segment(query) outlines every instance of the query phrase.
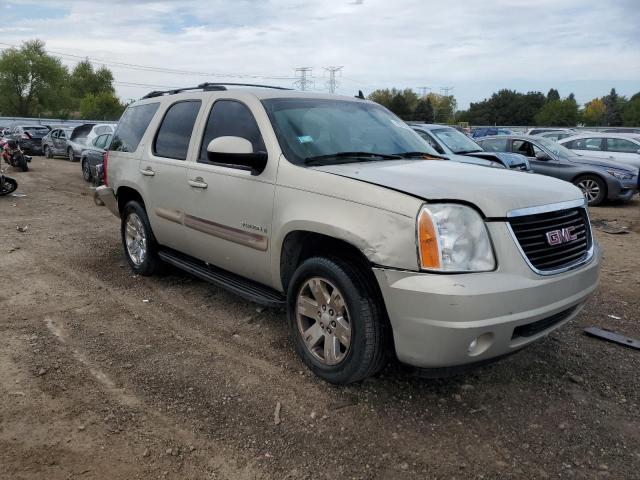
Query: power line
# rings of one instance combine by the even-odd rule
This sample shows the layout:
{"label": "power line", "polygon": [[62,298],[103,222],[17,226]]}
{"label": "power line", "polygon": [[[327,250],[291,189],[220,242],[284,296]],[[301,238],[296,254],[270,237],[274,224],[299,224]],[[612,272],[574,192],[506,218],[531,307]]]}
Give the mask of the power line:
{"label": "power line", "polygon": [[449,94],[449,92],[453,91],[455,87],[451,86],[444,86],[446,87],[441,87],[440,89],[445,97],[451,96]]}
{"label": "power line", "polygon": [[336,73],[342,71],[343,66],[331,66],[327,67],[322,67],[329,72],[329,79],[326,84],[330,92],[331,93],[335,93],[336,88],[338,84],[336,77]]}
{"label": "power line", "polygon": [[311,75],[312,67],[299,67],[295,69],[296,76],[298,79],[292,84],[297,88],[303,91],[307,90],[310,87],[314,86],[314,81],[307,78]]}

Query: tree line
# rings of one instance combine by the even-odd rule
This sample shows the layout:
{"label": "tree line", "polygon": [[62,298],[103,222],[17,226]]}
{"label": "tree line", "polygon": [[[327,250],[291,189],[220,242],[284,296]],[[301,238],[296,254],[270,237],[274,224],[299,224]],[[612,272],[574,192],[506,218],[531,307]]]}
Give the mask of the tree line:
{"label": "tree line", "polygon": [[444,96],[433,93],[420,97],[411,89],[393,89],[376,89],[368,98],[386,107],[405,120],[421,121],[428,123],[450,123],[467,122],[473,125],[515,125],[571,127],[579,125],[590,126],[640,126],[640,91],[629,98],[619,95],[614,88],[605,96],[592,99],[581,108],[576,101],[573,93],[562,99],[557,89],[552,88],[546,95],[541,92],[533,92],[521,93],[514,90],[502,89],[480,102],[472,102],[468,110],[456,110],[456,99],[452,96]]}
{"label": "tree line", "polygon": [[96,70],[88,60],[81,61],[71,70],[61,63],[60,59],[50,55],[45,50],[45,44],[39,40],[26,41],[20,48],[9,48],[0,53],[0,115],[4,116],[68,118],[79,118],[101,120],[118,120],[126,106],[118,98],[115,93],[113,73],[107,68],[102,66]]}

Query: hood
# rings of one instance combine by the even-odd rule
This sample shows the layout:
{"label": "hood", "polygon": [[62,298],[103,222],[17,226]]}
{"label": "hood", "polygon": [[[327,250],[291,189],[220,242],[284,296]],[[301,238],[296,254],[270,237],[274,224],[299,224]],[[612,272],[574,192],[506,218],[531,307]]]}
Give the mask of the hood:
{"label": "hood", "polygon": [[487,167],[496,168],[504,168],[500,162],[493,158],[484,158],[467,155],[462,155],[451,154],[447,155],[443,155],[443,157],[453,161]]}
{"label": "hood", "polygon": [[597,157],[578,155],[580,156],[572,157],[568,160],[573,163],[585,165],[595,166],[599,166],[603,168],[614,168],[620,170],[625,170],[636,173],[638,173],[633,171],[639,167],[634,165],[629,162],[623,162],[615,160],[611,160]]}
{"label": "hood", "polygon": [[428,201],[443,200],[460,201],[470,203],[476,206],[488,217],[504,217],[511,210],[581,199],[584,199],[581,191],[570,183],[547,176],[527,174],[506,169],[490,168],[444,160],[395,160],[393,161],[369,162],[311,167],[316,170],[386,187],[409,194]]}

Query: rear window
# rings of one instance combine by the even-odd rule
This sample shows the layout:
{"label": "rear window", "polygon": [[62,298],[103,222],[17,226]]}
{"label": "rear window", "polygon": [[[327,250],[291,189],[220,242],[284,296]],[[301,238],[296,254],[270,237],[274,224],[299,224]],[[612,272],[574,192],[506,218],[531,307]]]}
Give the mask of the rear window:
{"label": "rear window", "polygon": [[482,148],[487,151],[504,152],[508,151],[507,142],[509,141],[506,139],[501,139],[495,138],[497,139],[490,139],[482,140],[481,143]]}
{"label": "rear window", "polygon": [[146,104],[130,107],[125,111],[119,123],[111,144],[110,150],[124,152],[135,152],[151,120],[159,107],[159,103],[150,103]]}

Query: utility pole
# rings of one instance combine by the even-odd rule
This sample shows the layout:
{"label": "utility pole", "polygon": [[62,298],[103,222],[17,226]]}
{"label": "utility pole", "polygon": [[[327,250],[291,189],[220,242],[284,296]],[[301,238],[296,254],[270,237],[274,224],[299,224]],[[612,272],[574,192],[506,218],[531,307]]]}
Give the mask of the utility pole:
{"label": "utility pole", "polygon": [[307,76],[311,76],[312,67],[299,67],[295,69],[295,73],[298,78],[293,85],[297,88],[303,91],[307,90],[307,88],[313,86],[313,81],[308,79]]}
{"label": "utility pole", "polygon": [[450,92],[452,92],[453,91],[455,87],[449,86],[445,86],[440,89],[444,98],[446,99],[446,106],[447,104],[445,115],[449,116],[449,115],[453,116],[454,113],[452,107],[450,100],[449,102]]}
{"label": "utility pole", "polygon": [[451,91],[453,91],[455,87],[449,86],[447,87],[441,87],[441,89],[443,96],[448,97]]}
{"label": "utility pole", "polygon": [[423,86],[421,87],[417,87],[421,92],[421,96],[423,97],[427,95],[427,93],[430,93],[432,89],[431,87],[427,86]]}
{"label": "utility pole", "polygon": [[330,93],[335,93],[336,88],[338,83],[336,79],[336,73],[342,70],[343,66],[331,66],[327,67],[323,67],[329,74],[329,80],[325,83]]}

